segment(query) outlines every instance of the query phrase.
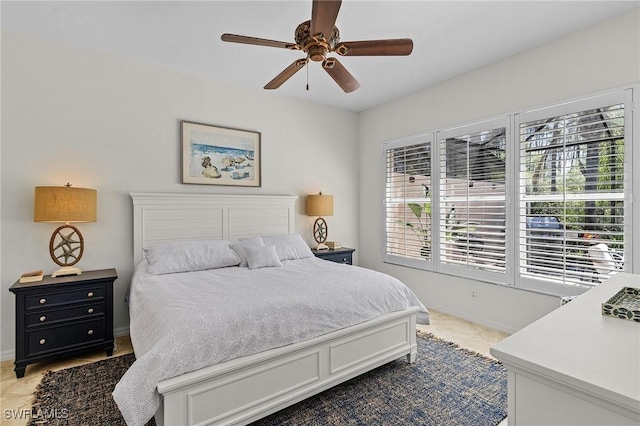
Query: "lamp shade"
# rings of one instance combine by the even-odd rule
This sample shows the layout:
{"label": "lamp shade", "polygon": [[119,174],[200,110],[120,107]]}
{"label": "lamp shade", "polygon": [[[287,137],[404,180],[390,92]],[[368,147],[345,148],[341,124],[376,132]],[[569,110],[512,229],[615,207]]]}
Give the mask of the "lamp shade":
{"label": "lamp shade", "polygon": [[97,191],[93,189],[75,188],[70,186],[50,187],[44,186],[35,188],[34,213],[34,222],[95,222],[97,219]]}
{"label": "lamp shade", "polygon": [[324,195],[320,194],[318,195],[311,195],[307,196],[306,201],[306,214],[309,216],[333,216],[333,195]]}

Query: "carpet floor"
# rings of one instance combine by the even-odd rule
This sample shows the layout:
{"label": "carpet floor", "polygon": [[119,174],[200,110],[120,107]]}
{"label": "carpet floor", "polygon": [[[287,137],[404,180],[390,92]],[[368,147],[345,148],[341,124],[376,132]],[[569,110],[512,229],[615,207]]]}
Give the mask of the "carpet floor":
{"label": "carpet floor", "polygon": [[[255,422],[253,426],[300,425],[471,425],[475,426],[496,425],[506,417],[507,375],[505,368],[498,362],[427,334],[418,332],[418,355],[415,364],[408,364],[404,358],[394,361]],[[112,426],[125,424],[110,394],[117,382],[134,360],[133,353],[63,370],[47,372],[36,390],[31,425],[61,425],[70,426],[99,425]],[[149,425],[155,425],[152,419]]]}

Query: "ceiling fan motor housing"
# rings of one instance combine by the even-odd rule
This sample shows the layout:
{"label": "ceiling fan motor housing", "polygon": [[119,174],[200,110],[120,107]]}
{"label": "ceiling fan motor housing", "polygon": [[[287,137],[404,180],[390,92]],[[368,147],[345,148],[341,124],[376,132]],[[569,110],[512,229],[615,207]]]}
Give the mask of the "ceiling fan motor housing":
{"label": "ceiling fan motor housing", "polygon": [[324,34],[311,35],[310,32],[311,21],[309,20],[298,25],[295,32],[295,40],[298,45],[301,46],[301,50],[307,52],[311,60],[315,62],[320,62],[325,60],[328,53],[335,50],[336,47],[339,42],[339,30],[335,25],[331,35],[328,40]]}

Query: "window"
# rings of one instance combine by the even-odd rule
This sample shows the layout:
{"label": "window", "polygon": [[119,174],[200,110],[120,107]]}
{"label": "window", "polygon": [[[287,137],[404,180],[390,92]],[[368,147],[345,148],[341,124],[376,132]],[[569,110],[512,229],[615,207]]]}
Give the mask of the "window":
{"label": "window", "polygon": [[385,161],[386,167],[385,184],[385,260],[392,263],[399,263],[409,266],[424,267],[425,262],[432,259],[432,249],[431,156],[431,136],[424,136],[405,141],[385,143]]}
{"label": "window", "polygon": [[624,269],[625,233],[625,187],[624,183],[625,157],[625,103],[615,103],[577,111],[550,115],[522,122],[519,127],[520,150],[519,211],[519,268],[522,279],[545,279],[572,285],[589,287]]}
{"label": "window", "polygon": [[[506,146],[507,128],[506,119],[438,132],[440,177],[439,184],[439,220],[440,261],[443,270],[477,277],[485,271],[504,275],[506,268],[505,250],[506,246],[505,230],[506,220]],[[495,279],[505,282],[505,277]]]}
{"label": "window", "polygon": [[509,116],[385,143],[384,247],[385,261],[470,278],[562,295],[578,294],[623,270],[631,272],[632,233],[640,238],[640,231],[633,231],[631,208],[632,187],[640,185],[640,174],[632,175],[632,155],[640,165],[640,149],[632,154],[632,88],[546,108],[516,113]]}

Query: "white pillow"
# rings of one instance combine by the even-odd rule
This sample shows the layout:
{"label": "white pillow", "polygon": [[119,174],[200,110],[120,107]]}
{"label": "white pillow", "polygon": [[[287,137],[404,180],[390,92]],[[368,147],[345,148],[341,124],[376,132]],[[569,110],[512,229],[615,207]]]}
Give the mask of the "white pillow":
{"label": "white pillow", "polygon": [[245,247],[247,258],[248,268],[252,270],[255,269],[267,267],[281,267],[282,265],[279,259],[274,245],[269,245],[265,246],[258,246],[250,247],[252,246]]}
{"label": "white pillow", "polygon": [[281,261],[286,260],[309,258],[314,257],[314,256],[311,250],[300,234],[278,234],[276,235],[263,235],[262,239],[265,245],[275,245],[278,256]]}
{"label": "white pillow", "polygon": [[229,247],[230,241],[206,240],[201,241],[185,241],[162,244],[150,247],[144,249],[145,255],[148,265],[147,272],[154,275],[219,268],[238,265],[242,259]]}
{"label": "white pillow", "polygon": [[239,257],[241,261],[239,266],[248,266],[246,248],[249,247],[260,247],[265,245],[263,241],[260,236],[240,240],[238,243],[234,243],[230,244],[230,248],[236,252]]}

